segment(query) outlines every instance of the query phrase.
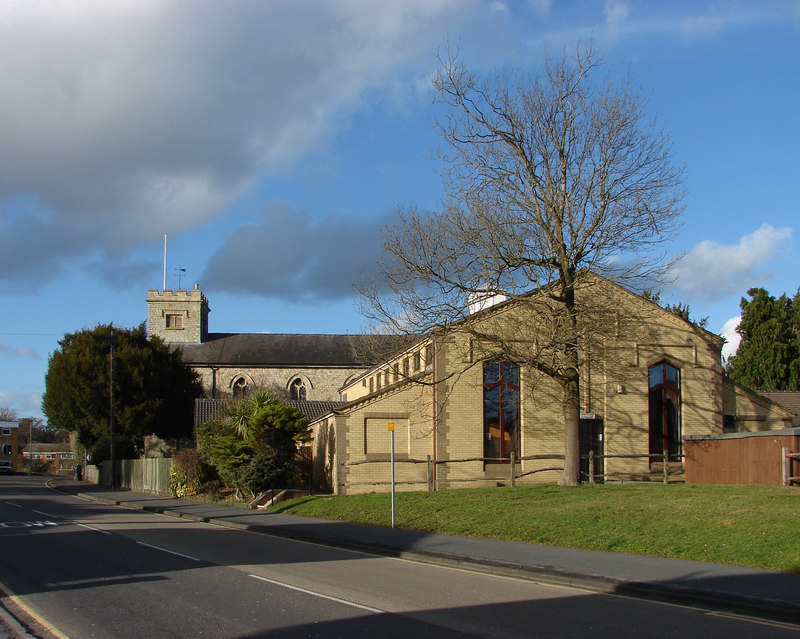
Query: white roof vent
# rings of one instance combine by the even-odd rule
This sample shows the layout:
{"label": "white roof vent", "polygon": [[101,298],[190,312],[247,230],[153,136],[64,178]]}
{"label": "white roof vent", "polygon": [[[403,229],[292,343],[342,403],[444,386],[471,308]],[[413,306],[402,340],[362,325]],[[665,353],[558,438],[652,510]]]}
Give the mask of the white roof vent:
{"label": "white roof vent", "polygon": [[507,295],[493,291],[477,291],[469,294],[468,299],[469,303],[468,308],[470,315],[506,301],[508,297]]}

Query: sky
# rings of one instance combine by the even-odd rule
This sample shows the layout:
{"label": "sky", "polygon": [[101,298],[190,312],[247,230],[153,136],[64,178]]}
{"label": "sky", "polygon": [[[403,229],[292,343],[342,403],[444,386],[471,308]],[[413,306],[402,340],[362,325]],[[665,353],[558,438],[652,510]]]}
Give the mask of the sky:
{"label": "sky", "polygon": [[751,286],[793,295],[800,285],[800,165],[800,1],[529,0],[525,2],[466,0],[337,1],[85,0],[0,0],[0,346],[0,406],[15,410],[19,417],[40,416],[48,359],[65,334],[108,323],[130,328],[146,321],[146,290],[163,288],[165,233],[167,237],[166,289],[190,288],[197,282],[209,299],[211,332],[358,333],[366,329],[352,284],[380,256],[383,230],[402,205],[436,210],[444,194],[435,153],[442,145],[432,125],[436,52],[448,43],[459,46],[464,63],[477,74],[506,69],[535,74],[546,56],[590,41],[613,79],[631,75],[646,100],[646,112],[670,133],[676,165],[685,169],[684,223],[669,245],[670,255],[683,255],[661,293],[662,302],[689,304],[693,318],[708,317],[708,329],[729,338],[726,354],[733,348],[740,301]]}

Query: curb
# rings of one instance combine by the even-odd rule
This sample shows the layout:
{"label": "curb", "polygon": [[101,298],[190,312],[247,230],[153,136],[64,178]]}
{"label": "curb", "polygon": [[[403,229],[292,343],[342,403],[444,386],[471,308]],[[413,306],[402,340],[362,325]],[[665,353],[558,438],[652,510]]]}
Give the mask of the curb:
{"label": "curb", "polygon": [[285,526],[279,529],[273,526],[239,523],[186,513],[166,507],[144,506],[123,500],[110,499],[92,494],[64,491],[52,484],[55,489],[90,501],[161,514],[178,518],[287,539],[307,542],[390,557],[502,576],[519,578],[546,584],[574,587],[601,594],[614,594],[646,600],[696,607],[736,615],[796,625],[800,625],[800,604],[788,607],[785,601],[774,600],[659,583],[625,581],[605,576],[576,573],[560,570],[547,566],[525,565],[450,553],[417,550],[411,551],[387,545],[363,542],[352,539],[302,533]]}

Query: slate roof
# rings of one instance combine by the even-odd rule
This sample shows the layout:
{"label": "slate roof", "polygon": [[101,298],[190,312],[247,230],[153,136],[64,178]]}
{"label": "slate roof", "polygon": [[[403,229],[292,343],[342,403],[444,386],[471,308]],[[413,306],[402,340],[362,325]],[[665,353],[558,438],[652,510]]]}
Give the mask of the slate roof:
{"label": "slate roof", "polygon": [[[202,344],[171,344],[171,348],[182,348],[182,360],[189,365],[206,365],[266,367],[364,367],[368,365],[357,356],[360,347],[365,347],[368,341],[384,338],[374,336],[331,334],[250,334],[210,333]],[[393,336],[387,336],[387,339],[398,340]]]}
{"label": "slate roof", "polygon": [[795,413],[792,422],[792,426],[800,426],[800,392],[784,391],[756,391],[762,396],[774,402]]}

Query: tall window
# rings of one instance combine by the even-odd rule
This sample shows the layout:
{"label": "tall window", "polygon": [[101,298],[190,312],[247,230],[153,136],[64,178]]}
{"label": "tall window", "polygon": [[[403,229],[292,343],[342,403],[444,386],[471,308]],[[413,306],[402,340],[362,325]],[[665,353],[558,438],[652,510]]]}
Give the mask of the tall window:
{"label": "tall window", "polygon": [[484,364],[484,458],[508,458],[513,451],[518,457],[520,450],[520,381],[519,366],[511,362],[493,362]]}
{"label": "tall window", "polygon": [[235,399],[241,399],[247,396],[249,390],[247,382],[243,377],[238,377],[234,382],[232,386],[232,394]]}
{"label": "tall window", "polygon": [[306,388],[305,384],[301,378],[296,378],[291,382],[289,391],[290,393],[290,399],[294,400],[305,401],[307,396],[306,393]]}
{"label": "tall window", "polygon": [[681,395],[680,370],[663,360],[649,368],[649,452],[653,455],[663,455],[665,449],[670,460],[679,460],[681,452]]}
{"label": "tall window", "polygon": [[427,371],[433,370],[434,360],[434,348],[433,344],[428,344],[425,348],[425,366]]}

